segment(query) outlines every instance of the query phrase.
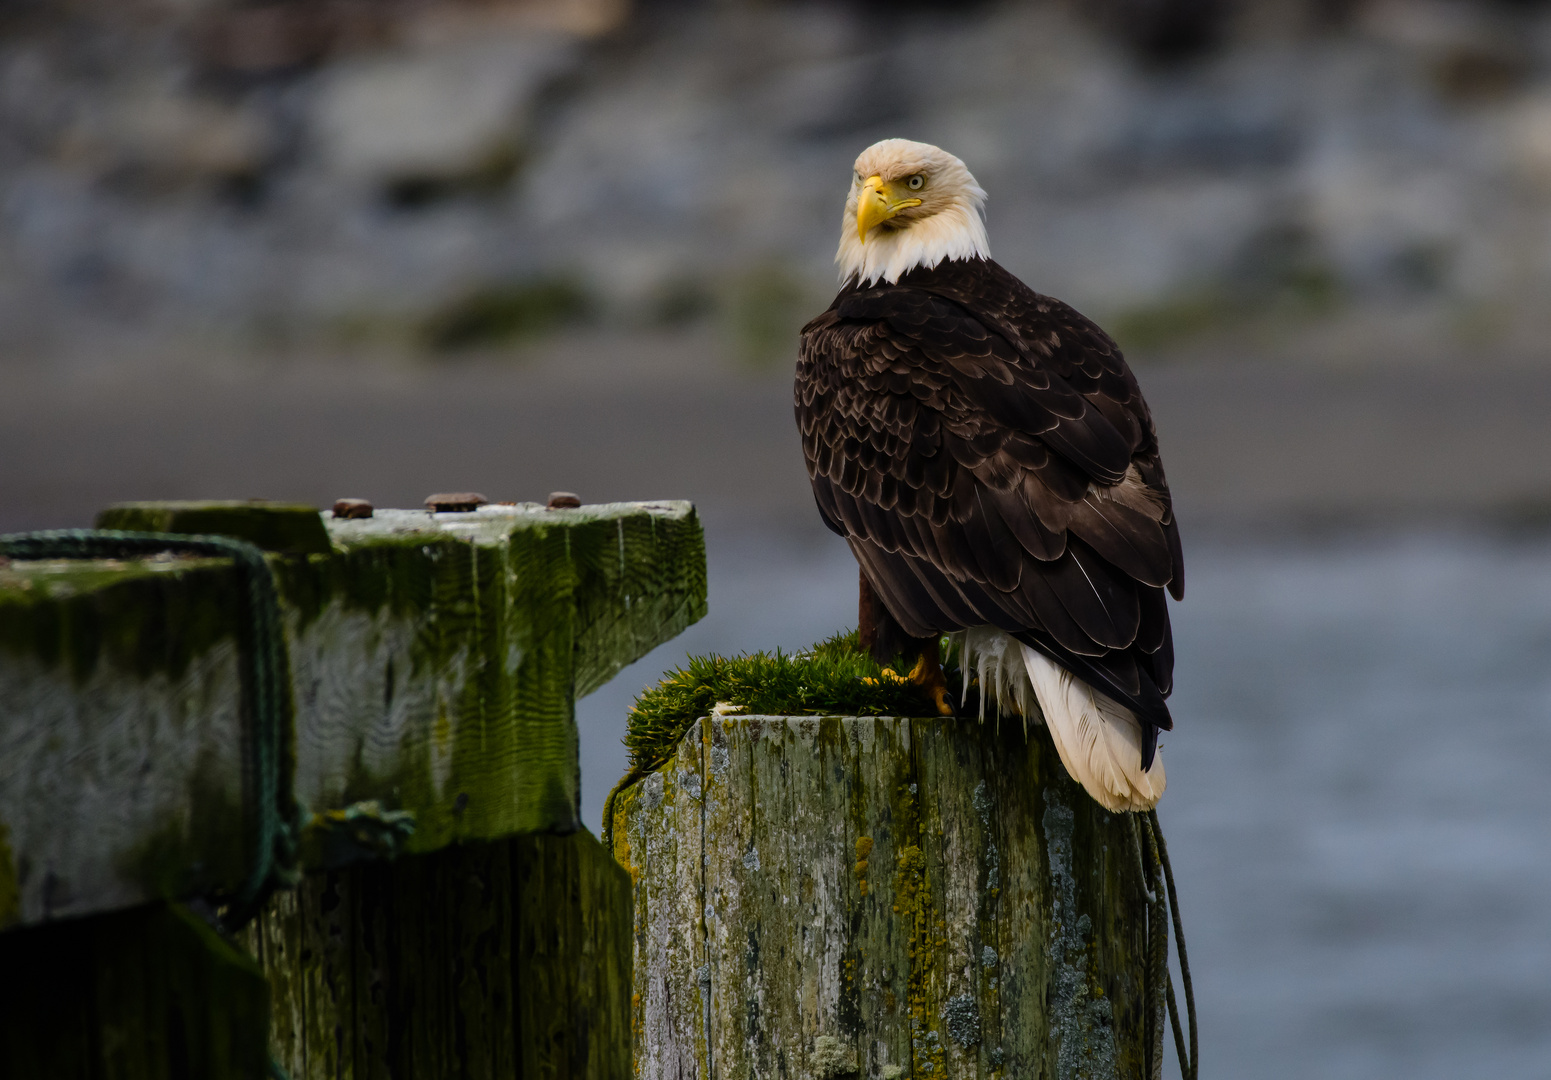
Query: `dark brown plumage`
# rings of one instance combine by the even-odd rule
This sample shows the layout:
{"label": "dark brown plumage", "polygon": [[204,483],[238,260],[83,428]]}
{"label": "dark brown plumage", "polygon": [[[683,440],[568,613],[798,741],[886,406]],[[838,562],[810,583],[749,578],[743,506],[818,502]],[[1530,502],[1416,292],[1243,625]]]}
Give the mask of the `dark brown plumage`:
{"label": "dark brown plumage", "polygon": [[919,639],[990,623],[1029,645],[1136,712],[1144,726],[1143,769],[1151,765],[1158,730],[1173,727],[1165,701],[1172,687],[1173,645],[1164,589],[1181,598],[1184,575],[1180,543],[1150,412],[1117,346],[1102,330],[1064,303],[1033,291],[989,259],[969,259],[909,270],[895,284],[849,285],[802,332],[795,390],[796,414],[815,498],[826,525],[847,539],[869,584],[906,633]]}

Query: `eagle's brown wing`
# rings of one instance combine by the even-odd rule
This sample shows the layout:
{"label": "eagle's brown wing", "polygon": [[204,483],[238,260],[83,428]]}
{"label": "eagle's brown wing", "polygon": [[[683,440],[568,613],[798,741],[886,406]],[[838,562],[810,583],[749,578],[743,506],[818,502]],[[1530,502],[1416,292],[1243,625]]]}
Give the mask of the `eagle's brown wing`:
{"label": "eagle's brown wing", "polygon": [[1147,761],[1156,729],[1172,727],[1164,699],[1172,687],[1173,648],[1164,589],[1182,595],[1183,571],[1179,540],[1150,413],[1117,347],[1100,329],[1065,304],[1033,292],[992,261],[972,260],[912,271],[895,284],[848,288],[803,330],[796,382],[796,413],[815,497],[826,524],[848,540],[872,586],[907,633],[920,637],[989,623],[1009,632],[1130,707],[1149,723]]}

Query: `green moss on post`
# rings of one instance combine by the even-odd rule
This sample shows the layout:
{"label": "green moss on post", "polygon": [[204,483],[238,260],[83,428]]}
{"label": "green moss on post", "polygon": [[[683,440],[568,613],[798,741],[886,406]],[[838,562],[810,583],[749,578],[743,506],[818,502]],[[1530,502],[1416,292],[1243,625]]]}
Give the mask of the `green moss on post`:
{"label": "green moss on post", "polygon": [[[273,988],[274,1044],[294,1076],[529,1076],[606,1080],[629,1072],[630,882],[598,842],[579,828],[575,698],[705,614],[704,541],[692,506],[670,502],[549,510],[533,505],[488,507],[464,515],[384,510],[371,519],[327,522],[311,511],[235,504],[136,504],[104,514],[105,527],[235,534],[268,546],[281,603],[291,695],[293,787],[312,823],[304,837],[302,886],[276,895],[246,934]],[[161,557],[133,562],[18,562],[0,569],[0,742],[12,752],[0,760],[0,929],[0,965],[26,972],[56,952],[85,997],[58,986],[30,1002],[27,978],[13,979],[0,1007],[0,1074],[157,1078],[261,1076],[269,996],[255,969],[174,908],[32,925],[235,884],[244,868],[239,598],[233,568],[224,561]],[[331,823],[399,828],[412,821],[407,857],[389,863],[371,842],[343,842]]]}
{"label": "green moss on post", "polygon": [[522,1036],[517,1076],[609,1080],[630,1076],[632,965],[631,881],[592,834],[582,831],[569,837],[535,836],[513,840],[516,871],[518,1025]]}
{"label": "green moss on post", "polygon": [[330,550],[329,537],[316,508],[300,504],[284,504],[252,500],[248,501],[186,501],[130,502],[115,504],[99,514],[95,527],[99,529],[186,534],[215,534],[246,540],[265,550],[291,555],[325,553]]}
{"label": "green moss on post", "polygon": [[243,936],[272,982],[276,1057],[295,1080],[387,1075],[416,1080],[450,1077],[545,1077],[554,1080],[613,1080],[630,1075],[630,881],[591,834],[579,832],[567,837],[537,836],[451,847],[432,854],[309,874],[295,891],[278,895]]}
{"label": "green moss on post", "polygon": [[1107,814],[1067,777],[1044,728],[951,719],[731,716],[699,720],[685,735],[673,760],[619,795],[613,814],[614,851],[635,887],[635,1059],[640,1075],[659,1076],[969,1077],[1140,1078],[1145,1064],[1146,895],[1129,816]]}
{"label": "green moss on post", "polygon": [[[326,818],[365,801],[413,816],[412,852],[533,831],[570,831],[580,824],[575,700],[705,612],[704,540],[693,508],[683,503],[616,504],[550,511],[535,505],[485,507],[469,513],[382,510],[373,519],[327,520],[309,509],[243,504],[133,504],[108,512],[104,525],[234,533],[294,552],[302,518],[324,535],[323,551],[272,556],[286,638],[295,752],[292,786],[306,814]],[[0,825],[8,831],[21,923],[34,923],[233,885],[242,870],[241,682],[238,668],[240,595],[236,574],[224,560],[159,558],[124,562],[16,562],[0,569],[0,741],[11,750],[0,762]],[[374,854],[368,847],[324,842],[314,830],[302,852],[305,866]]]}
{"label": "green moss on post", "polygon": [[466,514],[381,510],[371,519],[328,522],[336,553],[330,559],[291,560],[279,568],[282,599],[291,619],[291,662],[297,697],[298,797],[315,812],[370,798],[417,815],[410,850],[430,852],[448,843],[579,827],[579,786],[574,701],[705,614],[704,537],[692,507],[683,503],[601,505],[551,511],[537,505],[488,506]]}
{"label": "green moss on post", "polygon": [[226,560],[181,557],[162,561],[58,561],[0,566],[0,663],[32,662],[81,687],[90,682],[102,666],[131,679],[142,680],[160,675],[179,681],[186,676],[191,664],[217,644],[235,640],[242,595],[235,574]]}
{"label": "green moss on post", "polygon": [[241,686],[238,664],[240,593],[234,569],[224,560],[176,559],[163,561],[15,563],[0,570],[0,740],[8,749],[0,759],[0,818],[10,855],[15,903],[0,911],[0,919],[31,923],[121,908],[153,899],[183,897],[240,882],[244,869]]}

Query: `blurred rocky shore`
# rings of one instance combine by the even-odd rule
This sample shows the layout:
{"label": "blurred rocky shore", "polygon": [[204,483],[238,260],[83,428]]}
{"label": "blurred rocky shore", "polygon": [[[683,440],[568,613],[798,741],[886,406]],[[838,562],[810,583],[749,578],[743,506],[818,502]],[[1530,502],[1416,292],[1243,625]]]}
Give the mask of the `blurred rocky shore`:
{"label": "blurred rocky shore", "polygon": [[834,233],[851,158],[872,140],[896,134],[937,142],[963,156],[989,191],[993,253],[1029,281],[1106,320],[1132,349],[1159,350],[1239,327],[1341,325],[1329,348],[1361,354],[1489,348],[1535,353],[1551,267],[1551,7],[1504,0],[1011,0],[973,4],[700,0],[16,0],[0,9],[0,354],[14,359],[104,343],[253,345],[389,343],[447,349],[511,341],[575,322],[662,327],[718,320],[745,354],[788,353],[792,330],[832,291]]}

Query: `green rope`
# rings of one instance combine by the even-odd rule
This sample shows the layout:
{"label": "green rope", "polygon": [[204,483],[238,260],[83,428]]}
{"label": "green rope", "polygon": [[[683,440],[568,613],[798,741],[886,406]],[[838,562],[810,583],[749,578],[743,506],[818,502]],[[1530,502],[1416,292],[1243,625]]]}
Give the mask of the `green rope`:
{"label": "green rope", "polygon": [[1174,930],[1188,1019],[1189,1047],[1188,1060],[1185,1051],[1171,976],[1168,987],[1168,1003],[1171,1022],[1183,1080],[1197,1080],[1198,1058],[1198,1042],[1197,1019],[1190,968],[1173,874],[1164,837],[1155,810],[1148,810],[1149,822],[1156,837],[1161,866],[1166,882],[1168,903]]}
{"label": "green rope", "polygon": [[273,577],[262,550],[248,542],[224,536],[167,534],[100,530],[57,530],[0,536],[0,554],[16,560],[142,558],[169,551],[231,559],[242,577],[247,633],[242,679],[245,709],[244,795],[249,808],[251,862],[226,920],[233,930],[255,915],[273,889],[292,882],[295,874],[297,808],[282,784],[282,767],[287,741],[284,641]]}
{"label": "green rope", "polygon": [[[1137,854],[1147,886],[1148,921],[1147,930],[1149,976],[1146,991],[1147,1051],[1151,1077],[1155,1080],[1162,1075],[1163,1016],[1166,1010],[1176,1047],[1182,1080],[1197,1080],[1198,1060],[1197,1022],[1192,983],[1175,886],[1166,846],[1155,810],[1133,817]],[[1188,1019],[1188,1054],[1172,977],[1168,964],[1168,928],[1171,922],[1175,933]]]}
{"label": "green rope", "polygon": [[1163,909],[1166,903],[1166,894],[1159,864],[1159,856],[1153,829],[1147,817],[1143,815],[1134,819],[1140,842],[1145,840],[1142,864],[1147,885],[1147,974],[1145,995],[1146,1037],[1145,1051],[1150,1080],[1161,1080],[1166,990],[1168,975],[1168,919]]}

